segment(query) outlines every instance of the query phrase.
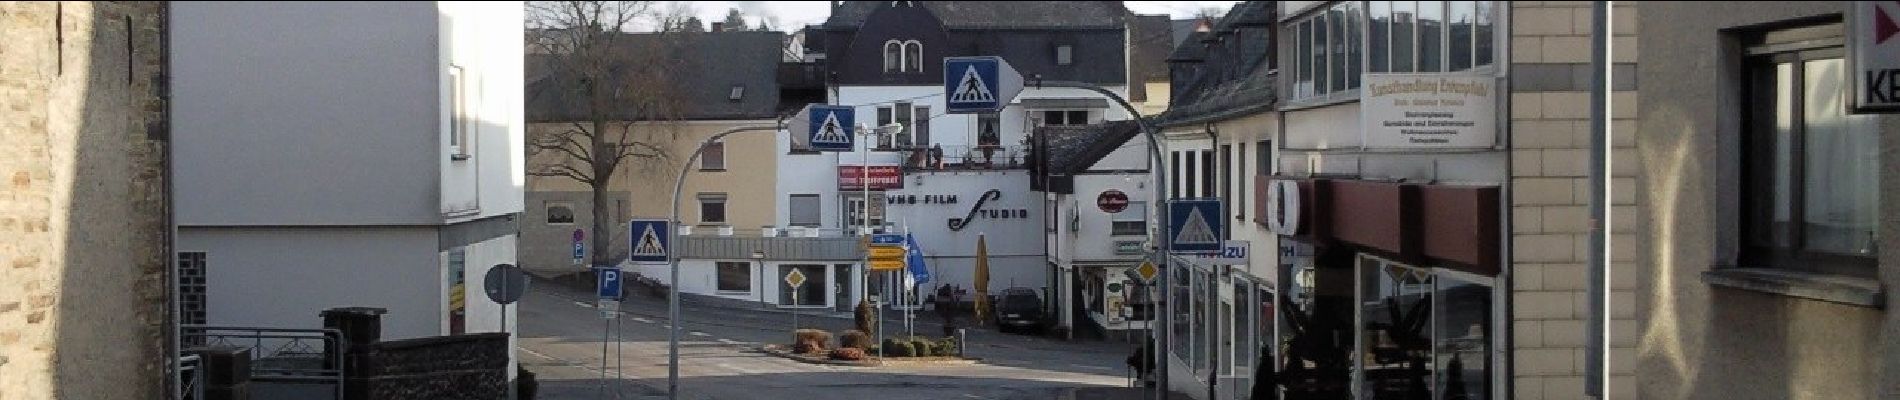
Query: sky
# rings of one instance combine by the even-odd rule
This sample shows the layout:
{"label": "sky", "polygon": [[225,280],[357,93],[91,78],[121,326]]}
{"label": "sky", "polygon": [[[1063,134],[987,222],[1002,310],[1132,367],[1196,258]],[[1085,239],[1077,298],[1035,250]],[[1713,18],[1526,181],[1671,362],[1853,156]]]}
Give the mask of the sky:
{"label": "sky", "polygon": [[[736,8],[747,16],[748,24],[756,25],[762,16],[770,16],[777,20],[772,26],[777,30],[785,31],[793,28],[822,22],[829,14],[828,1],[690,1],[685,3],[693,9],[695,15],[707,23],[723,20],[729,9]],[[1197,11],[1205,7],[1214,7],[1224,10],[1237,2],[1233,1],[1124,1],[1126,7],[1137,14],[1167,14],[1179,19],[1192,17]]]}

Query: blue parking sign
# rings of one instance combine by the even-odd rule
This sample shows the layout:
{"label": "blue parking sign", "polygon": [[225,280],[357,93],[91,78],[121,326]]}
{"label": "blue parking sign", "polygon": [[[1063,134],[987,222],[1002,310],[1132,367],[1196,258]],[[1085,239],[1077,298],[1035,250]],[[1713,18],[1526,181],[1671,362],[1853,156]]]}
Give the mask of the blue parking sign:
{"label": "blue parking sign", "polygon": [[605,300],[618,300],[622,292],[622,271],[616,267],[597,268],[597,294],[600,299]]}

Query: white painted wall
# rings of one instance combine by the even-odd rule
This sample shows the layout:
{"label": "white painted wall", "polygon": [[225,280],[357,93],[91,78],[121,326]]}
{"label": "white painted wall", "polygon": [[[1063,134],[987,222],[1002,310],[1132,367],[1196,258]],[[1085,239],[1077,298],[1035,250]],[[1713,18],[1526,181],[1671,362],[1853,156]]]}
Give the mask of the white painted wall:
{"label": "white painted wall", "polygon": [[[933,277],[932,285],[950,284],[973,288],[974,258],[978,236],[984,236],[989,256],[992,294],[1010,286],[1013,279],[1016,286],[1039,288],[1047,282],[1046,257],[1043,245],[1043,197],[1029,190],[1028,173],[1022,170],[1006,171],[960,172],[911,175],[905,189],[892,191],[892,195],[957,195],[959,202],[954,204],[889,205],[893,220],[901,229],[907,226],[925,252]],[[995,219],[979,216],[961,231],[951,231],[948,226],[949,218],[965,218],[980,196],[990,189],[1000,189],[1002,197],[984,204],[983,209],[1019,209],[1028,211],[1027,219]]]}
{"label": "white painted wall", "polygon": [[439,256],[437,229],[425,227],[327,228],[180,228],[178,252],[207,252],[208,322],[212,325],[317,329],[323,327],[319,313],[328,308],[362,306],[388,309],[382,320],[385,340],[436,336],[443,332],[442,260]]}
{"label": "white painted wall", "polygon": [[[438,161],[442,173],[440,207],[446,221],[453,222],[521,212],[525,181],[523,75],[524,53],[512,50],[522,48],[523,37],[519,32],[524,20],[524,4],[518,2],[441,2],[436,4],[440,15],[438,55],[439,107]],[[466,160],[451,160],[454,149],[447,145],[453,115],[450,67],[460,67],[465,88],[463,95],[472,118],[470,137],[472,157]]]}

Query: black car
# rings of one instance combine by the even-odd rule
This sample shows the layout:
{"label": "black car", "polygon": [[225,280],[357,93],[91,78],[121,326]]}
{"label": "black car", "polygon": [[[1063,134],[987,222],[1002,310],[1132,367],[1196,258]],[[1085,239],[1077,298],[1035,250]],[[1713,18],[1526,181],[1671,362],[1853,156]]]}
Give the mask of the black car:
{"label": "black car", "polygon": [[1006,290],[998,296],[998,301],[995,308],[995,321],[999,331],[1006,333],[1018,331],[1040,332],[1043,327],[1043,306],[1042,301],[1035,290],[1024,288],[1014,288]]}

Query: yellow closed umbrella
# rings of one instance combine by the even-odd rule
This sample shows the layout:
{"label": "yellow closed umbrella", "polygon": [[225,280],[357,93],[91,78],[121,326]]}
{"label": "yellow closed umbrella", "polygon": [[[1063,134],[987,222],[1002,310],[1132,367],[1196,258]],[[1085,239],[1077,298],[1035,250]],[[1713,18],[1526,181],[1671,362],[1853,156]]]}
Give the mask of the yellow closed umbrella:
{"label": "yellow closed umbrella", "polygon": [[987,249],[985,236],[980,232],[976,250],[974,274],[974,284],[977,294],[974,306],[975,317],[978,324],[986,323],[988,314],[988,285],[990,277]]}

